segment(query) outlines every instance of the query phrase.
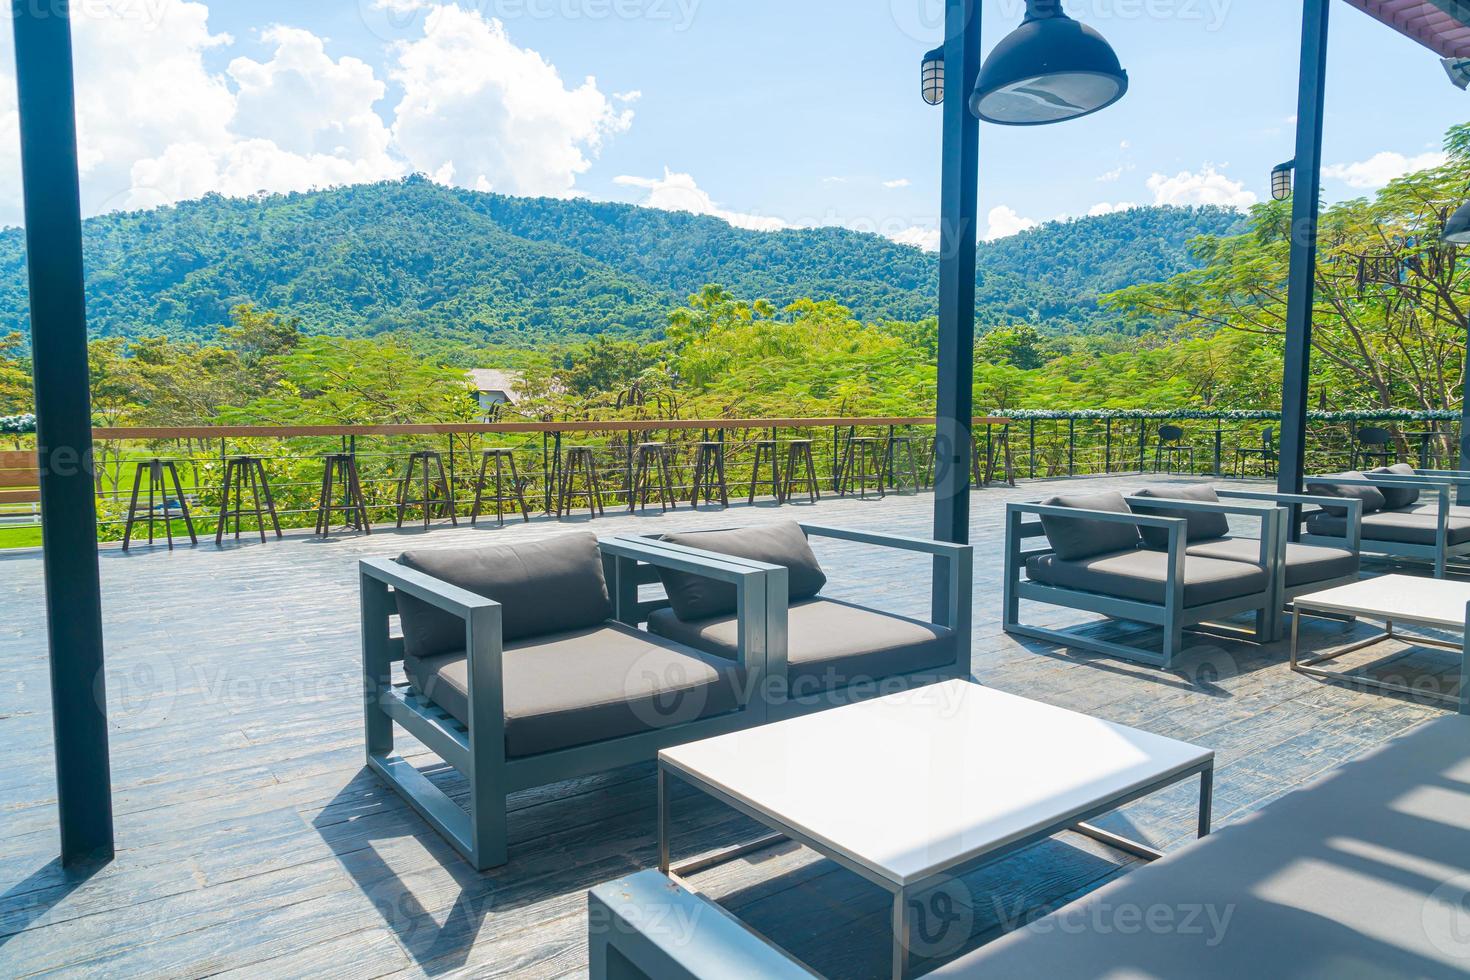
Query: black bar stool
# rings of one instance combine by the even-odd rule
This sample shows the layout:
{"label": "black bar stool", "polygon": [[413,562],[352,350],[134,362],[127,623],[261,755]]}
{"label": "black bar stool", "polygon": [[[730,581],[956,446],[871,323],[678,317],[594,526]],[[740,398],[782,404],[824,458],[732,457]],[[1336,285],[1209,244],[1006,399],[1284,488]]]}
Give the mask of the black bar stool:
{"label": "black bar stool", "polygon": [[850,436],[847,443],[842,474],[842,484],[839,490],[840,495],[845,496],[853,492],[855,475],[861,498],[866,499],[871,462],[871,474],[876,481],[879,497],[887,496],[884,487],[884,457],[883,440],[875,437]]}
{"label": "black bar stool", "polygon": [[793,439],[785,441],[786,451],[786,467],[785,480],[782,487],[781,499],[783,503],[791,498],[793,491],[799,490],[808,495],[810,502],[815,503],[822,499],[813,454],[813,441],[809,439]]}
{"label": "black bar stool", "polygon": [[371,534],[371,522],[361,487],[355,455],[350,452],[325,455],[322,486],[316,521],[316,533],[325,538],[330,532],[333,512],[341,513],[346,529]]}
{"label": "black bar stool", "polygon": [[[529,509],[524,496],[524,489],[517,472],[513,449],[506,448],[492,448],[483,450],[477,483],[476,495],[471,516],[471,526],[476,525],[486,499],[487,474],[493,460],[495,492],[492,498],[495,504],[498,526],[504,527],[504,503],[511,501],[518,503],[524,522],[529,522]],[[509,472],[511,486],[508,494],[504,482],[507,467]]]}
{"label": "black bar stool", "polygon": [[[773,439],[762,439],[755,442],[755,456],[749,491],[748,503],[753,504],[757,494],[758,487],[765,483],[769,484],[773,498],[779,505],[783,500],[780,466],[778,456],[778,442]],[[762,459],[767,460],[770,476],[768,480],[760,480]]]}
{"label": "black bar stool", "polygon": [[902,496],[906,486],[909,493],[917,493],[920,488],[921,477],[912,435],[891,435],[888,440],[885,459],[884,486],[891,487]]}
{"label": "black bar stool", "polygon": [[[216,534],[216,544],[221,545],[231,517],[235,518],[234,537],[238,541],[241,535],[243,518],[253,513],[262,543],[267,540],[265,519],[268,514],[276,536],[281,539],[282,533],[262,459],[254,456],[234,456],[226,460],[221,507]],[[243,498],[244,487],[249,488],[253,506],[246,507]],[[232,490],[234,495],[233,507],[230,500]]]}
{"label": "black bar stool", "polygon": [[[446,476],[441,453],[432,451],[414,451],[409,458],[407,468],[399,483],[396,504],[397,528],[403,527],[407,510],[412,507],[422,507],[423,527],[428,529],[436,509],[441,517],[448,517],[454,527],[458,525],[454,499]],[[422,497],[416,498],[410,496],[415,485],[421,487]]]}
{"label": "black bar stool", "polygon": [[[149,544],[154,544],[154,527],[159,507],[156,499],[161,496],[162,515],[168,549],[173,551],[172,506],[177,506],[192,544],[197,545],[198,541],[174,461],[155,458],[138,462],[126,522],[122,550],[129,550],[134,527],[138,520],[140,492],[146,473],[147,485],[147,501],[146,518]],[[165,476],[171,477],[174,495],[171,499]]]}
{"label": "black bar stool", "polygon": [[691,500],[691,505],[698,507],[702,497],[704,503],[713,503],[717,491],[720,505],[725,508],[729,507],[728,490],[725,472],[724,442],[705,440],[697,443]]}
{"label": "black bar stool", "polygon": [[1010,426],[1001,426],[998,434],[992,433],[988,439],[986,451],[982,454],[979,450],[977,440],[974,458],[978,461],[983,455],[985,462],[984,473],[977,475],[976,485],[984,488],[995,482],[997,473],[997,459],[1000,458],[1004,484],[1012,487],[1016,487],[1014,461],[1010,439]]}
{"label": "black bar stool", "polygon": [[[590,517],[605,515],[605,510],[597,472],[594,448],[582,446],[566,448],[558,497],[558,517],[570,514],[574,497],[581,496],[586,500]],[[580,491],[576,488],[576,478],[579,467],[583,475],[583,485]]]}
{"label": "black bar stool", "polygon": [[670,449],[665,442],[646,442],[637,445],[633,480],[629,494],[629,513],[635,512],[638,508],[647,508],[651,492],[656,488],[663,512],[677,508],[677,499],[674,490]]}

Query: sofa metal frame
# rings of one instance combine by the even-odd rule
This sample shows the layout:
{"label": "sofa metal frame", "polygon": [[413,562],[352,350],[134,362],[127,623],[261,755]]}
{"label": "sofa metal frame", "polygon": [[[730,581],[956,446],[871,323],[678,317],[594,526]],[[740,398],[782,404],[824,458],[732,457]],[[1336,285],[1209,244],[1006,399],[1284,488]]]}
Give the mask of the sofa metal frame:
{"label": "sofa metal frame", "polygon": [[[1208,627],[1208,632],[1223,632],[1235,639],[1246,635],[1261,644],[1277,638],[1281,628],[1279,590],[1280,547],[1285,508],[1221,504],[1166,498],[1129,498],[1129,502],[1157,509],[1245,516],[1261,521],[1260,564],[1267,570],[1267,587],[1259,592],[1194,607],[1184,605],[1185,563],[1188,545],[1186,518],[1090,510],[1030,503],[1007,504],[1002,628],[1009,633],[1085,649],[1169,670],[1182,647],[1184,629]],[[1158,604],[1034,582],[1022,577],[1027,559],[1054,553],[1050,546],[1026,551],[1024,541],[1046,535],[1039,518],[1044,516],[1092,520],[1162,529],[1168,533],[1165,603]],[[1162,627],[1163,641],[1159,651],[1089,637],[1076,632],[1025,624],[1019,619],[1022,599]],[[1256,624],[1253,633],[1212,623],[1213,619],[1256,611]]]}
{"label": "sofa metal frame", "polygon": [[[973,546],[905,536],[864,531],[807,523],[798,523],[805,535],[934,556],[935,570],[931,594],[930,623],[950,630],[956,638],[955,662],[873,680],[879,683],[902,679],[915,685],[971,676]],[[678,554],[725,561],[768,573],[766,660],[764,692],[768,717],[772,720],[831,707],[881,693],[866,679],[814,696],[790,697],[788,614],[788,584],[786,568],[662,541],[655,534],[633,538],[647,545]],[[652,611],[669,606],[667,599],[639,604],[637,614],[641,624]]]}
{"label": "sofa metal frame", "polygon": [[[658,565],[712,578],[735,586],[739,621],[739,663],[746,675],[737,710],[657,729],[523,757],[506,757],[503,679],[502,607],[499,603],[386,559],[367,559],[360,562],[364,698],[367,765],[390,785],[478,871],[508,862],[506,797],[512,792],[656,758],[659,749],[763,723],[766,717],[765,703],[749,694],[761,689],[766,664],[768,572],[701,554],[685,555],[621,539],[598,542],[612,595],[625,597],[638,565]],[[404,659],[403,639],[390,634],[390,620],[396,612],[394,591],[403,592],[464,620],[470,724],[466,727],[408,683],[393,683],[392,665]],[[395,722],[461,774],[469,783],[468,808],[461,807],[393,749]],[[637,627],[627,602],[614,600],[615,620]]]}

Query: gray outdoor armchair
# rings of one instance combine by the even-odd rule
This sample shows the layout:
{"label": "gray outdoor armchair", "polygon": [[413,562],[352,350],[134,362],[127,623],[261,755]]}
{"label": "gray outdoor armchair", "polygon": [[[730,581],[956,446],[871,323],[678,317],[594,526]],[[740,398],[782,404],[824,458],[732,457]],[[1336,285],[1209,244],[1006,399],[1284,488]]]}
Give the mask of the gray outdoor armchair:
{"label": "gray outdoor armchair", "polygon": [[[1470,510],[1452,505],[1453,474],[1423,475],[1404,463],[1363,473],[1357,471],[1310,477],[1306,481],[1309,492],[1354,500],[1361,505],[1361,552],[1388,559],[1420,559],[1432,563],[1435,577],[1444,578],[1450,560],[1470,555]],[[1303,543],[1334,545],[1342,543],[1352,531],[1343,514],[1322,510],[1308,517]]]}
{"label": "gray outdoor armchair", "polygon": [[[479,870],[507,863],[506,796],[514,791],[654,758],[661,748],[761,723],[766,706],[749,692],[758,688],[765,668],[766,577],[763,572],[713,557],[677,554],[635,541],[598,542],[591,534],[573,534],[546,541],[504,547],[409,553],[397,560],[364,560],[360,567],[367,763]],[[643,563],[720,581],[732,590],[737,637],[730,657],[717,657],[646,632],[617,617],[613,597]],[[395,722],[463,775],[469,783],[468,806],[464,809],[394,751]],[[389,631],[395,611],[402,623],[401,637]],[[393,665],[403,665],[404,680],[395,680]]]}
{"label": "gray outdoor armchair", "polygon": [[[972,551],[969,546],[809,524],[783,523],[756,527],[664,535],[639,539],[676,553],[738,562],[752,569],[772,573],[767,604],[766,675],[763,690],[769,715],[779,718],[880,693],[883,688],[970,676]],[[807,542],[808,537],[826,538],[933,556],[943,571],[936,576],[929,619],[916,619],[823,595],[827,579]],[[690,592],[687,580],[666,568],[658,570],[668,598],[640,606],[638,614],[652,632],[718,656],[730,656],[735,640],[735,624],[719,598]]]}
{"label": "gray outdoor armchair", "polygon": [[[1007,504],[1003,626],[1006,632],[1091,650],[1169,669],[1182,648],[1183,630],[1247,612],[1255,612],[1254,640],[1266,643],[1279,635],[1281,598],[1278,576],[1285,510],[1281,508],[1225,504],[1208,500],[1153,497],[1126,498],[1117,492],[1078,497],[1055,497],[1038,504]],[[1020,602],[1024,600],[1160,626],[1163,634],[1160,649],[1146,649],[1065,630],[1021,622]],[[1243,545],[1228,536],[1228,517],[1232,515],[1258,522],[1260,537]],[[1232,557],[1221,557],[1198,550],[1209,545],[1230,550]],[[1043,547],[1027,549],[1026,542],[1040,537],[1047,540]],[[1162,516],[1147,511],[1163,511],[1184,516]]]}

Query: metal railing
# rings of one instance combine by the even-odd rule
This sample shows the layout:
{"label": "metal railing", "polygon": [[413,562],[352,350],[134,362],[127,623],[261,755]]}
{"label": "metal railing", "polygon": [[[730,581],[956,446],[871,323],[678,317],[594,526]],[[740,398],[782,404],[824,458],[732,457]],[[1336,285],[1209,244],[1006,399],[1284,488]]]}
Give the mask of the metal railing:
{"label": "metal railing", "polygon": [[[669,446],[674,494],[686,502],[691,498],[696,442],[722,442],[730,499],[749,499],[755,444],[762,440],[810,439],[821,490],[830,494],[842,487],[843,467],[853,437],[877,438],[885,461],[895,437],[908,439],[917,463],[919,488],[933,485],[935,427],[933,417],[831,417],[803,418],[686,420],[663,419],[408,425],[132,427],[95,429],[94,461],[101,538],[122,538],[137,464],[156,457],[175,460],[198,531],[208,535],[216,529],[226,459],[249,454],[263,459],[283,526],[311,527],[321,504],[324,456],[346,452],[354,455],[372,522],[395,521],[397,492],[412,451],[440,452],[457,512],[467,515],[476,494],[481,450],[494,447],[513,451],[529,511],[557,514],[561,461],[572,445],[591,448],[607,507],[629,507],[638,443],[657,440]],[[1263,435],[1280,427],[1276,416],[1266,412],[1019,412],[974,420],[975,482],[1169,471],[1214,477],[1265,477],[1275,474],[1275,444]],[[1458,413],[1363,412],[1339,415],[1315,412],[1309,426],[1307,472],[1323,472],[1405,459],[1425,468],[1458,467]],[[27,436],[11,436],[13,448],[0,454],[0,545],[6,544],[3,531],[37,529],[34,450],[21,446]],[[894,467],[881,478],[888,489],[911,489],[905,447]],[[1388,446],[1364,446],[1357,434],[1370,425],[1391,432]],[[1181,431],[1178,441],[1161,441],[1160,429],[1173,425]],[[757,498],[771,498],[765,467]]]}

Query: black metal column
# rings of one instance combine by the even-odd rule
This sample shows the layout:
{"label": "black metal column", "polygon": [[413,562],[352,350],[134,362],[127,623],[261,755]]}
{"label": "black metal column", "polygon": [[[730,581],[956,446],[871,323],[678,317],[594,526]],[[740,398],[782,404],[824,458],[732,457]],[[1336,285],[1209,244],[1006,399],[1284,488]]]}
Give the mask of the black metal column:
{"label": "black metal column", "polygon": [[[1296,155],[1296,179],[1293,207],[1282,401],[1282,423],[1278,485],[1283,493],[1301,493],[1304,470],[1318,230],[1318,214],[1321,185],[1321,160],[1330,0],[1304,0]],[[1293,537],[1300,529],[1293,520]]]}
{"label": "black metal column", "polygon": [[[1455,467],[1461,471],[1470,469],[1470,320],[1467,320],[1466,328],[1467,334],[1467,343],[1465,373],[1463,381],[1462,404],[1462,413],[1459,446],[1459,457]],[[1460,484],[1457,493],[1457,500],[1460,505],[1470,505],[1470,484]]]}
{"label": "black metal column", "polygon": [[979,123],[967,104],[980,67],[981,17],[976,0],[947,0],[945,60],[946,76],[943,124],[940,280],[938,343],[937,452],[935,484],[935,538],[963,544],[969,540],[971,427],[973,418],[974,299],[976,266]]}
{"label": "black metal column", "polygon": [[81,224],[69,12],[67,3],[12,0],[30,295],[47,618],[62,862],[67,865],[113,856],[113,838],[95,502],[92,478],[92,449]]}

